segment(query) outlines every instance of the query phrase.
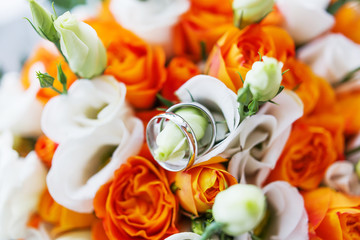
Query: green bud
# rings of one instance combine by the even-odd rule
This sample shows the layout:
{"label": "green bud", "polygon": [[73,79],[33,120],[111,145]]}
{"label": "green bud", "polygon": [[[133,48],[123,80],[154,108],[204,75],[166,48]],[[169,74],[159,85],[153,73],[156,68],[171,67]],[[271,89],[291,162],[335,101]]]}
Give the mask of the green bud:
{"label": "green bud", "polygon": [[356,165],[355,168],[356,173],[359,179],[360,179],[360,160],[359,160]]}
{"label": "green bud", "polygon": [[41,88],[46,88],[51,87],[53,86],[54,78],[47,73],[36,72],[38,73],[36,73],[37,75],[38,80],[39,78]]}
{"label": "green bud", "polygon": [[33,26],[38,33],[41,37],[49,40],[52,42],[56,42],[60,40],[53,24],[55,16],[45,9],[34,0],[30,0],[29,3],[30,3],[30,7],[33,19]]}
{"label": "green bud", "polygon": [[257,227],[265,215],[266,211],[266,202],[265,197],[260,188],[256,187],[255,185],[241,184],[236,184],[217,194],[213,207],[213,216],[216,222],[225,225],[222,229],[225,233],[231,236],[237,236],[252,230]]}
{"label": "green bud", "polygon": [[[180,159],[184,157],[186,150],[188,146],[186,138],[178,126],[171,122],[169,122],[157,137],[156,142],[158,147],[155,151],[155,159],[159,161],[166,161],[172,159]],[[194,132],[195,136],[198,141],[204,137],[205,133],[208,123],[207,119],[204,117],[200,110],[190,107],[186,107],[188,108],[183,108],[175,112],[176,114],[180,116],[189,124],[191,128]]]}

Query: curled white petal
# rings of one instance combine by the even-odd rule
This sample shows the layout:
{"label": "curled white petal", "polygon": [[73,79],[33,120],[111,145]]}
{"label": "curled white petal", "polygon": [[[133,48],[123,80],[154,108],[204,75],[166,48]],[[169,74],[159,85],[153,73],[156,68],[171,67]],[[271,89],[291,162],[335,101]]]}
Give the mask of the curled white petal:
{"label": "curled white petal", "polygon": [[[38,202],[41,194],[45,187],[46,170],[34,152],[30,152],[25,159],[19,157],[16,151],[3,145],[0,148],[0,239],[12,239],[25,238],[27,229],[26,231],[27,222],[31,215],[36,211]],[[9,140],[8,136],[5,136],[5,143]],[[0,138],[4,138],[3,134]]]}
{"label": "curled white petal", "polygon": [[[205,75],[198,75],[189,80],[176,91],[176,93],[182,102],[192,102],[193,100],[205,106],[213,113],[216,120],[225,120],[229,136],[223,141],[217,145],[208,153],[197,160],[197,163],[203,162],[224,152],[234,135],[236,129],[240,122],[240,116],[238,110],[237,95],[229,89],[219,80],[213,77]],[[218,134],[222,135],[223,133],[219,132]]]}
{"label": "curled white petal", "polygon": [[338,191],[344,192],[344,193],[352,195],[360,195],[360,182],[358,177],[355,172],[353,163],[352,163],[348,161],[340,161],[333,163],[327,170],[324,179],[324,183],[328,186]]}
{"label": "curled white petal", "polygon": [[1,81],[0,90],[0,132],[9,129],[15,134],[23,136],[37,136],[41,134],[40,120],[42,109],[42,104],[35,98],[40,85],[34,81],[27,90],[24,89],[21,83],[19,73],[12,72],[4,75]]}
{"label": "curled white petal", "polygon": [[[124,121],[118,120],[96,129],[91,133],[82,137],[70,139],[59,145],[54,155],[51,168],[47,177],[47,183],[49,191],[53,198],[60,204],[72,210],[79,212],[93,212],[93,199],[98,189],[112,177],[114,171],[131,156],[137,154],[141,147],[143,142],[143,126],[141,121],[134,117],[129,117]],[[111,157],[111,159],[107,164],[101,163],[103,156],[114,150],[116,148]]]}
{"label": "curled white petal", "polygon": [[328,0],[315,1],[311,0],[277,0],[276,4],[281,12],[285,19],[284,27],[290,34],[297,44],[305,43],[327,31],[330,30],[334,23],[334,17],[326,11],[326,7],[330,1]]}
{"label": "curled white petal", "polygon": [[179,17],[189,9],[190,5],[189,0],[149,0],[145,1],[123,0],[112,0],[110,3],[110,10],[117,21],[125,28],[133,32],[151,44],[158,45],[162,45],[169,54],[170,54],[172,46],[172,28],[178,21]]}
{"label": "curled white petal", "polygon": [[298,52],[298,58],[309,65],[315,73],[324,78],[330,83],[335,83],[343,79],[347,74],[360,66],[360,58],[358,57],[360,54],[360,45],[353,42],[341,34],[328,34],[304,46]]}
{"label": "curled white petal", "polygon": [[[285,145],[290,133],[292,123],[303,115],[303,104],[296,94],[290,91],[285,90],[273,100],[278,104],[266,103],[257,114],[244,120],[236,130],[236,134],[225,153],[229,156],[234,155],[229,163],[228,171],[239,180],[258,185],[262,184],[270,170],[274,168],[277,161]],[[244,152],[237,154],[237,152]]]}
{"label": "curled white petal", "polygon": [[41,121],[41,126],[44,133],[55,142],[60,143],[72,137],[81,137],[89,134],[98,127],[105,125],[117,117],[120,117],[128,112],[129,110],[125,103],[126,88],[124,84],[118,82],[111,76],[103,76],[90,80],[83,79],[75,81],[66,95],[60,95],[53,98],[47,103],[44,109]]}
{"label": "curled white petal", "polygon": [[164,240],[198,240],[202,237],[201,236],[195,233],[191,232],[184,232],[180,233],[174,234],[169,237],[168,237]]}
{"label": "curled white petal", "polygon": [[308,239],[308,219],[304,204],[303,198],[295,187],[292,187],[289,183],[281,181],[273,182],[264,187],[263,191],[264,191],[271,214],[269,223],[264,233],[264,239],[271,239],[286,240],[290,239],[295,240],[303,240]]}

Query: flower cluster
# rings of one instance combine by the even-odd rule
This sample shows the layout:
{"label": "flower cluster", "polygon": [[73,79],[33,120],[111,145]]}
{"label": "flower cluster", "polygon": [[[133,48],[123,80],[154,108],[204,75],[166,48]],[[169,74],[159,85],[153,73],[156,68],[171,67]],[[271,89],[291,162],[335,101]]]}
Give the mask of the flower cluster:
{"label": "flower cluster", "polygon": [[106,240],[128,239],[145,240],[196,240],[215,239],[254,240],[359,239],[360,193],[360,5],[359,1],[249,0],[108,0],[75,8],[58,15],[54,7],[50,12],[35,0],[29,0],[30,24],[42,39],[26,61],[20,73],[6,72],[0,79],[0,239],[61,240],[83,239]]}

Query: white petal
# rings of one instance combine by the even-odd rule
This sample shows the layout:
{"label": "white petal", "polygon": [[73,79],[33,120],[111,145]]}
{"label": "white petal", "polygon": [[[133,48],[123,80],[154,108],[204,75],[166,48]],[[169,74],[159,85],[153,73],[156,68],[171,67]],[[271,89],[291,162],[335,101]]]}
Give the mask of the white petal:
{"label": "white petal", "polygon": [[59,237],[58,237],[54,240],[90,240],[92,239],[91,235],[91,231],[89,230],[84,230],[80,231],[74,231],[67,233],[64,234]]}
{"label": "white petal", "polygon": [[9,129],[16,134],[23,136],[37,136],[41,134],[40,121],[42,107],[41,103],[36,99],[36,95],[39,88],[37,83],[33,84],[26,90],[23,87],[20,80],[20,74],[12,72],[4,75],[1,81],[0,94],[0,132]]}
{"label": "white petal", "polygon": [[315,73],[324,78],[330,83],[335,83],[340,81],[348,73],[360,66],[360,58],[358,57],[360,54],[360,45],[353,42],[341,34],[328,34],[310,43],[299,49],[298,54],[299,59],[303,61],[309,65]]}
{"label": "white petal", "polygon": [[189,9],[191,3],[187,0],[150,0],[144,1],[122,0],[112,0],[109,7],[115,18],[123,27],[131,31],[151,44],[158,45],[162,45],[169,54],[170,54],[172,46],[172,28],[178,21],[179,17]]}
{"label": "white petal", "polygon": [[[5,164],[1,164],[0,169],[0,239],[11,239],[24,238],[26,234],[26,224],[32,213],[36,211],[38,202],[41,194],[45,187],[46,170],[34,152],[32,152],[24,159],[16,157],[7,160]],[[4,159],[0,159],[1,162]]]}
{"label": "white petal", "polygon": [[[79,212],[93,212],[93,199],[98,189],[112,177],[115,170],[129,157],[138,153],[143,143],[143,127],[142,123],[139,119],[132,117],[125,122],[121,121],[116,121],[95,129],[91,134],[78,138],[70,139],[59,145],[54,155],[51,168],[47,177],[47,184],[51,195],[58,203],[72,210]],[[109,148],[117,146],[110,161],[106,166],[99,170],[100,165],[101,155],[109,151]]]}
{"label": "white petal", "polygon": [[277,0],[277,5],[285,19],[284,27],[289,33],[297,44],[301,44],[305,43],[327,31],[330,30],[334,23],[334,17],[330,14],[326,12],[326,4],[325,0],[320,1],[306,0]]}
{"label": "white petal", "polygon": [[169,237],[168,237],[164,240],[198,240],[202,237],[201,236],[195,233],[191,232],[184,232],[180,233],[174,234]]}
{"label": "white petal", "polygon": [[264,187],[263,191],[264,191],[268,203],[271,210],[271,222],[270,220],[264,234],[264,239],[269,239],[286,240],[290,239],[295,240],[303,240],[308,239],[308,224],[307,226],[308,218],[304,206],[304,202],[302,197],[299,193],[297,189],[286,182],[281,181],[273,182]]}
{"label": "white petal", "polygon": [[324,179],[324,183],[328,186],[338,191],[344,192],[344,193],[352,195],[360,195],[360,182],[355,172],[353,163],[352,163],[348,161],[340,161],[333,163],[327,170]]}
{"label": "white petal", "polygon": [[91,80],[77,80],[70,88],[67,95],[60,95],[53,98],[47,103],[44,109],[41,121],[42,129],[46,135],[54,141],[60,143],[74,137],[81,137],[89,134],[98,127],[105,125],[117,117],[120,117],[130,110],[125,103],[126,88],[124,84],[117,82],[112,76],[102,76]]}

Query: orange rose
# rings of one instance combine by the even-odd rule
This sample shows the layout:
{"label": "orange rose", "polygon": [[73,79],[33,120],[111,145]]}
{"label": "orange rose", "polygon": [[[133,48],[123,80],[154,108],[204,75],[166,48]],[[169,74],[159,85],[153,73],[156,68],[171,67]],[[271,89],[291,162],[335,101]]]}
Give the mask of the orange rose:
{"label": "orange rose", "polygon": [[43,163],[49,168],[51,167],[52,159],[58,144],[54,142],[50,139],[44,135],[41,135],[37,140],[35,146],[35,151],[38,156]]}
{"label": "orange rose", "polygon": [[311,239],[315,239],[338,240],[342,239],[346,240],[355,239],[360,239],[360,197],[352,197],[335,191],[329,188],[320,188],[315,190],[307,192],[302,192],[302,194],[309,219],[309,223],[310,233],[313,235]]}
{"label": "orange rose", "polygon": [[[295,123],[289,138],[279,159],[274,169],[271,173],[268,179],[269,182],[279,180],[283,180],[288,182],[294,186],[304,189],[314,189],[319,185],[323,178],[327,167],[337,160],[339,154],[337,150],[339,149],[343,149],[343,137],[340,147],[336,146],[337,141],[336,137],[342,137],[340,134],[331,132],[339,129],[342,133],[342,118],[338,116],[329,114],[330,115],[319,116],[306,122],[308,120],[303,120],[299,122]],[[311,122],[316,120],[316,123]]]}
{"label": "orange rose", "polygon": [[283,75],[283,79],[281,84],[287,89],[294,90],[296,94],[300,97],[304,105],[304,115],[308,115],[315,107],[320,95],[318,83],[319,79],[306,64],[302,63],[294,58],[289,58],[286,62],[282,70],[290,70]]}
{"label": "orange rose", "polygon": [[51,232],[51,235],[54,236],[64,232],[81,228],[87,228],[91,226],[96,219],[93,214],[84,214],[72,211],[62,206],[55,202],[49,193],[46,189],[41,197],[38,207],[38,213],[41,218],[45,221],[49,223],[53,224],[54,227]]}
{"label": "orange rose", "polygon": [[337,32],[341,33],[350,39],[359,44],[360,44],[360,4],[357,2],[353,1],[343,5],[336,13],[335,16],[335,23],[332,30],[333,32]]}
{"label": "orange rose", "polygon": [[360,113],[359,109],[360,103],[360,94],[359,90],[354,92],[350,92],[338,95],[336,104],[337,103],[340,114],[344,117],[345,121],[345,133],[349,135],[355,134],[360,132]]}
{"label": "orange rose", "polygon": [[180,18],[179,24],[175,28],[174,35],[174,48],[176,55],[183,55],[190,56],[192,59],[197,61],[205,58],[216,42],[233,24],[233,16],[230,1],[215,1],[193,0],[192,3],[191,9]]}
{"label": "orange rose", "polygon": [[188,80],[194,76],[200,74],[200,70],[198,68],[194,63],[187,59],[182,57],[177,57],[172,59],[168,66],[167,70],[168,72],[167,77],[167,81],[166,81],[162,90],[162,95],[167,99],[174,101],[178,100],[174,93],[176,90]]}
{"label": "orange rose", "polygon": [[251,68],[253,63],[259,60],[259,53],[263,56],[273,57],[282,62],[286,62],[287,59],[295,55],[295,49],[293,40],[286,31],[276,26],[253,24],[241,30],[234,27],[230,29],[224,35],[217,43],[213,49],[208,59],[205,72],[212,76],[219,78],[229,88],[235,92],[242,87],[242,82],[240,76],[245,79],[246,74]]}
{"label": "orange rose", "polygon": [[151,239],[156,240],[165,238],[167,236],[179,232],[175,226],[175,220],[177,216],[177,205],[175,197],[172,193],[164,170],[143,157],[132,157],[114,173],[114,179],[100,188],[94,200],[94,207],[97,216],[102,219],[105,231],[110,240],[127,239]]}
{"label": "orange rose", "polygon": [[[33,69],[36,65],[40,64],[44,66],[45,71],[50,75],[55,78],[54,83],[54,88],[61,90],[64,88],[57,78],[57,65],[61,64],[63,71],[67,78],[67,89],[77,79],[76,75],[72,72],[62,56],[57,51],[55,47],[51,46],[43,47],[45,46],[40,46],[35,50],[33,55],[26,61],[22,70],[22,77],[21,75],[22,83],[26,89],[29,87],[32,79],[36,78],[36,71],[39,69]],[[53,90],[49,88],[42,88],[37,92],[37,97],[41,102],[45,103],[51,98],[59,94]],[[50,48],[53,47],[53,49]]]}
{"label": "orange rose", "polygon": [[144,41],[131,32],[123,28],[114,21],[90,20],[86,22],[95,29],[107,49],[108,63],[104,74],[113,75],[117,80],[126,84],[127,90],[127,100],[136,108],[151,108],[154,104],[156,99],[156,95],[162,87],[166,79],[165,58],[165,53],[161,47],[152,47]]}
{"label": "orange rose", "polygon": [[177,187],[176,194],[183,209],[197,216],[199,213],[203,213],[212,208],[216,195],[221,191],[232,185],[237,184],[237,180],[229,173],[227,172],[222,164],[216,163],[218,164],[213,164],[193,167],[183,172],[170,173],[170,181]]}

